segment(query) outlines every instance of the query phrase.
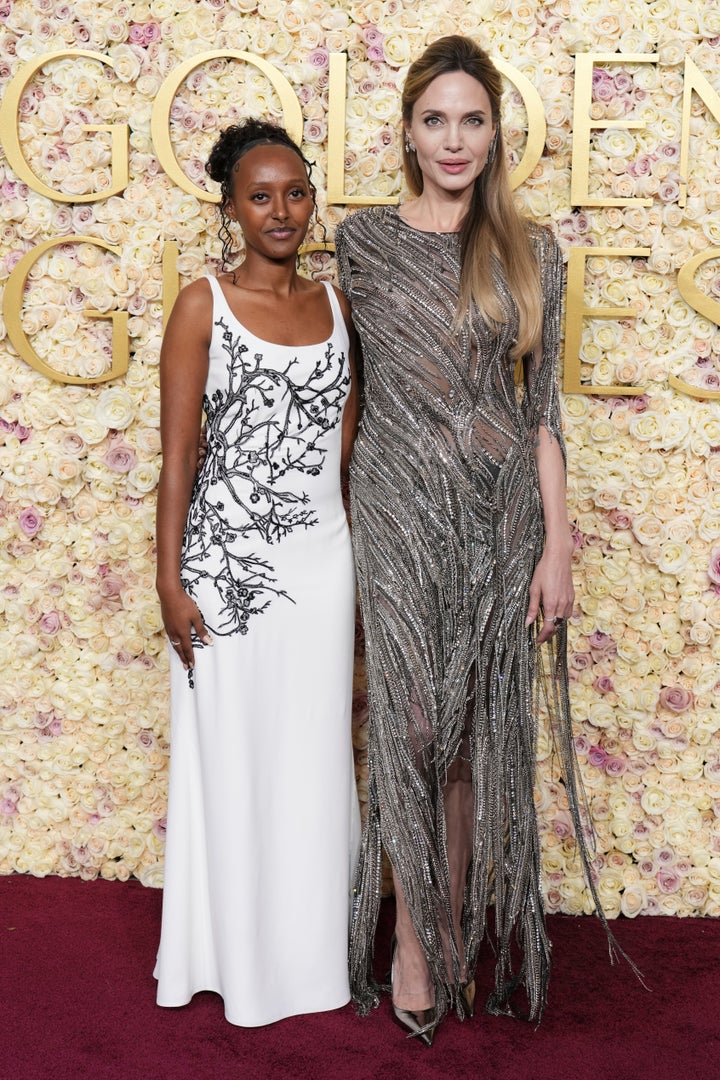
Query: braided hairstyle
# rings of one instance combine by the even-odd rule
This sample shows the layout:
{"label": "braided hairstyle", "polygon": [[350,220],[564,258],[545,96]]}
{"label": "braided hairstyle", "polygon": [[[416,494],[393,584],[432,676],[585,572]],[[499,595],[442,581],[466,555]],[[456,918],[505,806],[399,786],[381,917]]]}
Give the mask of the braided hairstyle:
{"label": "braided hairstyle", "polygon": [[233,238],[230,229],[230,219],[226,208],[232,197],[233,176],[239,161],[246,152],[258,145],[276,145],[288,147],[301,159],[306,171],[313,201],[316,197],[316,189],[311,179],[311,164],[284,128],[275,123],[256,118],[248,118],[223,130],[212,147],[205,169],[209,177],[220,184],[220,199],[219,210],[220,220],[219,237],[222,242],[222,266],[227,267],[234,257]]}

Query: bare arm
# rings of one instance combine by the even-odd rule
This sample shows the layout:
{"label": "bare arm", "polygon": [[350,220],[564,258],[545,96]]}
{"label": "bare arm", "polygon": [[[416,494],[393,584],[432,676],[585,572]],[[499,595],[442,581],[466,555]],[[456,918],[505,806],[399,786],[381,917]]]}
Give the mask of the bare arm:
{"label": "bare arm", "polygon": [[208,370],[208,353],[212,327],[212,297],[207,281],[198,281],[182,290],[174,306],[164,337],[160,356],[161,437],[163,461],[159,484],[157,514],[157,588],[166,632],[186,668],[194,666],[191,638],[192,628],[202,640],[211,643],[198,608],[183,589],[180,576],[180,560],[184,530],[195,476],[204,389]]}
{"label": "bare arm", "polygon": [[341,440],[341,474],[346,474],[348,469],[357,432],[359,417],[359,395],[356,359],[359,343],[352,320],[349,302],[343,293],[336,289],[336,293],[344,316],[350,339],[349,359],[351,375],[351,384],[349,393],[343,412]]}

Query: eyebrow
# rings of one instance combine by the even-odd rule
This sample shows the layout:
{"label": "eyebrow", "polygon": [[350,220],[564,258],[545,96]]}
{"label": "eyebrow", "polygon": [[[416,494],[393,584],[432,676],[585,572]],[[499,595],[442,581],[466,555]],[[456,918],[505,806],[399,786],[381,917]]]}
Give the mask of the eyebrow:
{"label": "eyebrow", "polygon": [[284,186],[289,186],[308,185],[309,183],[306,177],[299,177],[281,181],[269,180],[250,182],[247,185],[248,188],[261,188],[276,184],[280,184]]}
{"label": "eyebrow", "polygon": [[[430,115],[435,115],[444,117],[447,115],[444,110],[429,107],[421,111],[421,116]],[[468,117],[479,115],[483,117],[487,115],[486,111],[481,106],[476,109],[473,109],[463,114],[463,119]]]}

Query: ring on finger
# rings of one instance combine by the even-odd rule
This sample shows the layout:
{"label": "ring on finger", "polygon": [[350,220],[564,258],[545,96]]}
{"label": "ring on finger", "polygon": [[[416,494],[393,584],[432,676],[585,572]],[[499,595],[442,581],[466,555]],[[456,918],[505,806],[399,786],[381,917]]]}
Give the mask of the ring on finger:
{"label": "ring on finger", "polygon": [[169,639],[169,642],[171,645],[176,647],[182,643],[179,641],[173,641]]}

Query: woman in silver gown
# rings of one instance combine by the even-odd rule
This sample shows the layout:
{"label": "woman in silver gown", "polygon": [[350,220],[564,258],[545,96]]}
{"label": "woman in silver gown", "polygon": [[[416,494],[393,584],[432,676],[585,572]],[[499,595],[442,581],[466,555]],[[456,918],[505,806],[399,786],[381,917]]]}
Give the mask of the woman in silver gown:
{"label": "woman in silver gown", "polygon": [[[539,839],[534,800],[538,699],[545,690],[588,883],[598,906],[579,818],[577,769],[568,713],[565,619],[572,613],[571,537],[567,516],[557,365],[563,270],[558,248],[549,231],[520,219],[513,204],[499,123],[501,84],[498,72],[475,42],[455,35],[433,43],[409,71],[403,94],[406,177],[414,202],[356,212],[339,227],[336,244],[341,286],[350,299],[364,361],[365,408],[350,470],[353,537],[365,635],[370,718],[368,815],[355,888],[350,957],[352,992],[363,1012],[378,1002],[379,986],[372,973],[373,947],[380,900],[382,846],[392,865],[398,907],[391,983],[397,1020],[429,1046],[439,1019],[450,1008],[472,1016],[475,970],[480,944],[490,931],[485,912],[494,903],[495,986],[486,1006],[493,1013],[512,1013],[511,993],[524,983],[529,1018],[539,1019],[546,997],[550,951],[544,923]],[[519,971],[510,959],[513,934],[521,946]],[[522,393],[515,388],[516,362],[525,368]],[[550,653],[545,676],[539,646],[545,642]]]}

